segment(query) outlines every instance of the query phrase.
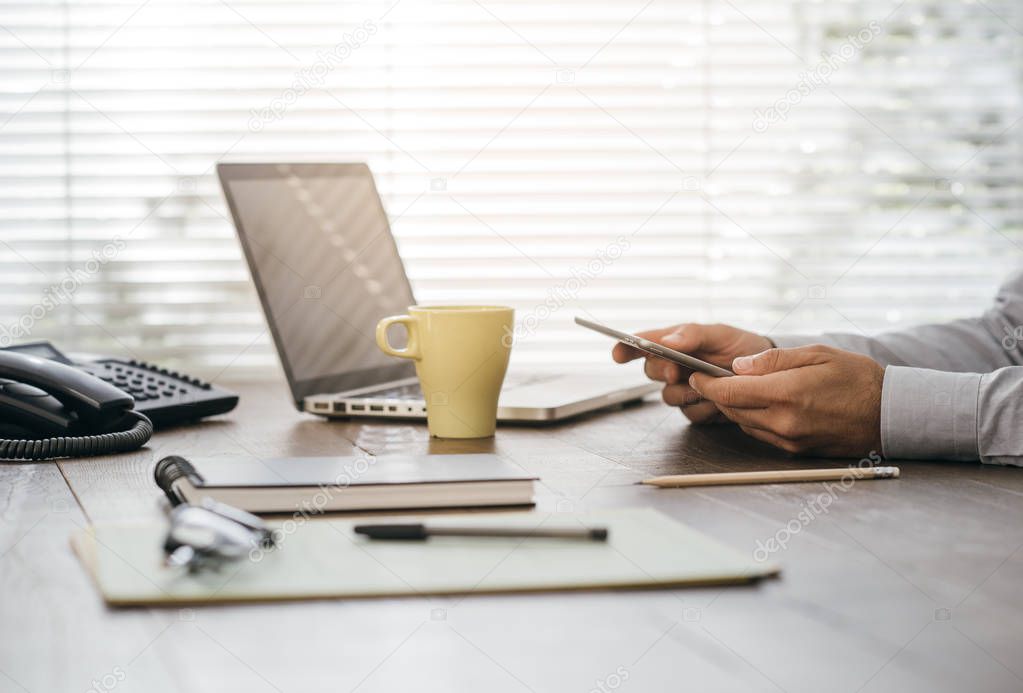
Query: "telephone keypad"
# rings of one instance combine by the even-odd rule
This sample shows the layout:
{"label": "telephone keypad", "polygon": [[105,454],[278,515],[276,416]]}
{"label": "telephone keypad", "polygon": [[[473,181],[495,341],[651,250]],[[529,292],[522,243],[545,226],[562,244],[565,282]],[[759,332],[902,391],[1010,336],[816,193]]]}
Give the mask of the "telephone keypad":
{"label": "telephone keypad", "polygon": [[135,410],[146,414],[158,427],[227,412],[236,406],[238,397],[207,382],[136,359],[125,360],[105,358],[94,361],[74,364],[79,368],[96,376],[133,396],[135,400]]}

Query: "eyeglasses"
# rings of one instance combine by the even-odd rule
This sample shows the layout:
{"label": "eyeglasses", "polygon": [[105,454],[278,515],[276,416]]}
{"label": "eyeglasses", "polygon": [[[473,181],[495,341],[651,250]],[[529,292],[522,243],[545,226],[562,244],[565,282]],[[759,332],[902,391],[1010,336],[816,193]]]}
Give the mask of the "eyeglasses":
{"label": "eyeglasses", "polygon": [[268,527],[261,518],[240,509],[205,498],[199,505],[183,504],[175,506],[170,513],[170,525],[164,544],[165,564],[169,566],[184,567],[191,573],[212,569],[217,570],[224,564],[241,559],[254,551],[274,548],[278,540],[276,532]]}

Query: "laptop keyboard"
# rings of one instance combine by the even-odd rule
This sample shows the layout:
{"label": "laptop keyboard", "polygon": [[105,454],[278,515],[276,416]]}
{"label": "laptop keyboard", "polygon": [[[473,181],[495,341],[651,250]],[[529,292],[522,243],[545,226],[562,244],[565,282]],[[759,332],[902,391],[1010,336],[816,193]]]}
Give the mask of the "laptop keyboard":
{"label": "laptop keyboard", "polygon": [[[424,396],[418,382],[401,386],[362,393],[356,398],[363,399],[423,400]],[[503,387],[505,391],[521,387],[541,384],[562,377],[557,374],[536,374],[532,375],[508,378]]]}

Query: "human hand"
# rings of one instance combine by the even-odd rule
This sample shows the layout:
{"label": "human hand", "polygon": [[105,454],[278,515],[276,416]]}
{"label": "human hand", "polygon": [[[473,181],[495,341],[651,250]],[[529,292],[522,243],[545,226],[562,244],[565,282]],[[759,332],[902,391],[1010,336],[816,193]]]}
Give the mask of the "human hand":
{"label": "human hand", "polygon": [[737,376],[716,378],[699,373],[691,375],[690,383],[698,393],[717,406],[721,413],[751,436],[787,451],[800,454],[811,453],[839,457],[856,457],[881,450],[880,429],[881,394],[884,375],[884,368],[868,357],[822,345],[812,345],[789,349],[772,348],[756,355],[736,358],[731,367]]}
{"label": "human hand", "polygon": [[[638,336],[720,366],[728,368],[736,357],[758,353],[773,347],[773,343],[766,337],[727,325],[682,324],[669,327],[641,332]],[[693,371],[677,364],[650,355],[619,342],[612,351],[613,359],[620,364],[645,356],[645,373],[651,379],[666,382],[661,395],[667,404],[680,407],[682,413],[694,423],[708,423],[725,420],[714,403],[703,399],[689,384],[688,380]]]}

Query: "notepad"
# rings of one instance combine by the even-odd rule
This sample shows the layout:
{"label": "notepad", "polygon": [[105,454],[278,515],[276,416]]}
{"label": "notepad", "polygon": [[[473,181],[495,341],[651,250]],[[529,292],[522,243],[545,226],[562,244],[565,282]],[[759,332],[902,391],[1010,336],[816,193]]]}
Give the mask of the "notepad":
{"label": "notepad", "polygon": [[[282,534],[279,547],[209,573],[193,574],[162,566],[161,544],[166,527],[156,524],[100,524],[74,534],[71,544],[110,605],[191,604],[412,595],[429,595],[658,587],[742,583],[778,573],[777,565],[756,561],[750,552],[739,552],[652,509],[622,509],[579,514],[557,513],[473,514],[471,523],[521,527],[604,526],[610,531],[607,543],[564,539],[434,538],[421,542],[374,541],[354,534],[352,521],[321,518],[290,526],[278,522]],[[465,523],[464,517],[430,518],[431,525]]]}

